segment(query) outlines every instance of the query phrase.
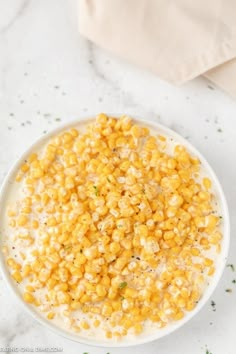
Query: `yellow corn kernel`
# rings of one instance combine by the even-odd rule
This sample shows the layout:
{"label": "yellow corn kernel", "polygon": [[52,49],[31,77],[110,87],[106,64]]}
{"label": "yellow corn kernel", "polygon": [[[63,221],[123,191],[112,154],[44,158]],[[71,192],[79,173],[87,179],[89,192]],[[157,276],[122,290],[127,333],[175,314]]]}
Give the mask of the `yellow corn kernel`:
{"label": "yellow corn kernel", "polygon": [[134,328],[135,334],[139,334],[143,331],[143,327],[142,324],[138,323],[137,322],[134,326]]}
{"label": "yellow corn kernel", "polygon": [[90,325],[87,323],[89,322],[83,321],[82,320],[80,324],[81,328],[82,328],[86,330],[90,329]]}
{"label": "yellow corn kernel", "polygon": [[124,239],[125,234],[124,231],[117,229],[115,229],[112,234],[112,239],[116,242],[118,242]]}
{"label": "yellow corn kernel", "polygon": [[137,296],[137,290],[136,290],[132,288],[125,288],[124,292],[124,296],[127,297],[133,298]]}
{"label": "yellow corn kernel", "polygon": [[16,176],[15,180],[16,182],[20,182],[21,181],[23,176],[22,172],[19,172]]}
{"label": "yellow corn kernel", "polygon": [[180,293],[183,299],[184,297],[185,300],[189,298],[189,290],[186,288],[182,288],[180,292]]}
{"label": "yellow corn kernel", "polygon": [[94,319],[93,326],[96,328],[100,326],[100,322],[97,318],[95,321]]}
{"label": "yellow corn kernel", "polygon": [[46,222],[48,227],[56,226],[57,225],[57,221],[55,217],[52,217],[46,220],[48,221]]}
{"label": "yellow corn kernel", "polygon": [[200,252],[201,251],[197,248],[192,248],[191,250],[191,254],[194,256],[199,256]]}
{"label": "yellow corn kernel", "polygon": [[96,287],[96,292],[98,296],[103,297],[104,297],[107,293],[105,286],[104,286],[100,284],[99,283]]}
{"label": "yellow corn kernel", "polygon": [[215,267],[211,266],[209,269],[208,274],[210,276],[214,274],[215,272]]}
{"label": "yellow corn kernel", "polygon": [[204,265],[208,267],[209,267],[213,264],[213,260],[208,258],[205,258],[204,261]]}
{"label": "yellow corn kernel", "polygon": [[207,190],[210,189],[212,184],[209,178],[203,178],[203,184],[204,186]]}
{"label": "yellow corn kernel", "polygon": [[106,333],[106,338],[110,338],[108,339],[112,338],[112,332],[110,331],[106,331],[105,335]]}
{"label": "yellow corn kernel", "polygon": [[112,314],[112,310],[113,310],[111,305],[105,303],[102,307],[102,315],[105,316],[110,316]]}
{"label": "yellow corn kernel", "polygon": [[16,211],[12,209],[9,209],[7,213],[7,214],[9,217],[13,217],[17,215]]}
{"label": "yellow corn kernel", "polygon": [[182,311],[178,311],[174,316],[175,321],[176,320],[180,320],[184,317],[184,313]]}
{"label": "yellow corn kernel", "polygon": [[109,248],[111,253],[116,254],[120,251],[121,247],[120,249],[120,244],[116,242],[111,242],[111,245],[110,243]]}
{"label": "yellow corn kernel", "polygon": [[31,266],[27,264],[23,267],[22,272],[22,277],[24,278],[28,276],[31,272]]}
{"label": "yellow corn kernel", "polygon": [[[61,291],[66,292],[68,289],[68,284],[66,283],[59,283],[61,284],[57,284],[55,287],[56,292],[57,291]],[[53,278],[52,280],[54,280]]]}
{"label": "yellow corn kernel", "polygon": [[22,165],[21,168],[20,168],[23,173],[27,172],[29,169],[29,165],[26,163]]}
{"label": "yellow corn kernel", "polygon": [[54,318],[55,317],[55,313],[54,312],[50,312],[47,314],[47,318],[50,320]]}
{"label": "yellow corn kernel", "polygon": [[26,225],[28,221],[28,217],[25,215],[20,215],[17,220],[18,227],[19,226],[24,226]]}
{"label": "yellow corn kernel", "polygon": [[60,291],[57,295],[58,302],[61,304],[70,304],[71,300],[71,297],[69,293],[62,291]]}
{"label": "yellow corn kernel", "polygon": [[36,160],[37,160],[38,155],[36,153],[32,153],[28,158],[29,163],[31,163]]}
{"label": "yellow corn kernel", "polygon": [[148,227],[145,225],[137,225],[134,230],[135,235],[143,237],[147,237],[148,235]]}
{"label": "yellow corn kernel", "polygon": [[31,210],[31,207],[27,206],[25,208],[24,206],[21,210],[22,213],[26,214],[30,214]]}
{"label": "yellow corn kernel", "polygon": [[186,308],[187,311],[192,311],[195,307],[196,306],[194,302],[190,301],[188,301],[185,308]]}
{"label": "yellow corn kernel", "polygon": [[19,271],[14,271],[16,272],[12,273],[12,276],[15,281],[19,283],[23,280],[21,275]]}
{"label": "yellow corn kernel", "polygon": [[14,259],[12,258],[8,258],[7,260],[7,264],[10,268],[14,268],[14,267],[16,263]]}
{"label": "yellow corn kernel", "polygon": [[35,290],[35,288],[33,286],[29,285],[28,284],[25,288],[26,291],[29,292],[34,292]]}
{"label": "yellow corn kernel", "polygon": [[73,301],[70,306],[71,306],[72,311],[73,310],[77,310],[81,309],[82,306],[80,302],[74,301]]}
{"label": "yellow corn kernel", "polygon": [[31,293],[27,292],[26,291],[23,295],[23,297],[24,301],[31,304],[34,303],[35,299],[33,295]]}
{"label": "yellow corn kernel", "polygon": [[73,330],[78,333],[79,331],[80,333],[81,329],[78,325],[74,326],[73,325]]}
{"label": "yellow corn kernel", "polygon": [[130,329],[133,325],[133,323],[131,319],[127,318],[126,317],[124,321],[123,320],[122,326],[125,327],[123,328],[127,330]]}
{"label": "yellow corn kernel", "polygon": [[70,131],[70,133],[73,137],[77,137],[79,134],[78,130],[74,128],[73,127]]}
{"label": "yellow corn kernel", "polygon": [[39,222],[37,220],[33,220],[32,222],[32,226],[34,229],[38,229],[39,225]]}

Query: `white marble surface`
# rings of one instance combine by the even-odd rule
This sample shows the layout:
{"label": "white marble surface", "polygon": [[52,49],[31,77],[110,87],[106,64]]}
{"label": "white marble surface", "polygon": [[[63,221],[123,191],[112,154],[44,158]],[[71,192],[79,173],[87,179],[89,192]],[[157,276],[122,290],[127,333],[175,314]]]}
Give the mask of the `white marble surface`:
{"label": "white marble surface", "polygon": [[[161,81],[153,75],[130,65],[97,48],[86,40],[78,35],[76,19],[76,0],[0,0],[0,179],[2,179],[13,162],[35,138],[64,122],[100,111],[129,113],[150,120],[157,120],[187,137],[206,157],[216,172],[223,186],[228,200],[232,225],[232,238],[229,262],[236,264],[236,169],[235,164],[236,142],[236,102],[204,79],[197,79],[180,88],[173,87]],[[236,284],[231,283],[236,275],[228,266],[216,291],[212,297],[216,304],[216,312],[212,309],[210,301],[196,317],[175,333],[158,341],[131,349],[108,349],[89,347],[71,342],[52,333],[45,329],[23,311],[13,295],[9,294],[5,284],[0,279],[0,347],[10,346],[21,347],[63,347],[64,353],[73,354],[87,353],[110,354],[130,353],[140,354],[144,352],[154,354],[206,354],[207,347],[212,354],[234,354],[236,350],[235,334],[236,314]],[[233,289],[231,293],[225,292],[227,288]]]}

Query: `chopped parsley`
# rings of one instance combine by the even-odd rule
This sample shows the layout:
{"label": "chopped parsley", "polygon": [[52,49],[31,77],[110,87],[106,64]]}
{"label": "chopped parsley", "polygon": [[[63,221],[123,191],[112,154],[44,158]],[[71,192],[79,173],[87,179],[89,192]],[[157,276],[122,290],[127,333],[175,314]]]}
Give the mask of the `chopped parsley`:
{"label": "chopped parsley", "polygon": [[71,247],[72,249],[72,245],[67,245],[63,248],[66,250],[70,249]]}
{"label": "chopped parsley", "polygon": [[95,193],[96,197],[97,196],[99,195],[98,188],[97,186],[93,186]]}
{"label": "chopped parsley", "polygon": [[234,273],[235,269],[235,268],[233,264],[227,264],[227,267],[231,268],[231,269]]}
{"label": "chopped parsley", "polygon": [[216,310],[216,304],[212,299],[211,304],[212,308],[215,313]]}
{"label": "chopped parsley", "polygon": [[224,290],[226,291],[224,292],[231,293],[232,293],[232,289],[228,288]]}
{"label": "chopped parsley", "polygon": [[217,132],[222,133],[222,129],[220,128],[218,128]]}
{"label": "chopped parsley", "polygon": [[206,350],[206,354],[212,354],[207,348]]}
{"label": "chopped parsley", "polygon": [[110,183],[111,183],[111,179],[110,181],[109,177],[107,177],[107,181]]}
{"label": "chopped parsley", "polygon": [[232,282],[234,284],[236,284],[236,279],[233,279]]}
{"label": "chopped parsley", "polygon": [[127,286],[127,282],[122,282],[121,284],[120,282],[119,288],[122,289],[123,289]]}

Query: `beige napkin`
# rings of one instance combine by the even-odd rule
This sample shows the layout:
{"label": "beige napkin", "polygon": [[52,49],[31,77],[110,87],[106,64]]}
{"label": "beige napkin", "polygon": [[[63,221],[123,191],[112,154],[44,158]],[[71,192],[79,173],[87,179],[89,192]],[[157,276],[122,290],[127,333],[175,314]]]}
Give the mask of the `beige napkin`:
{"label": "beige napkin", "polygon": [[180,84],[200,75],[205,74],[211,80],[236,97],[236,58],[236,34],[236,0],[129,0],[79,0],[79,27],[80,33],[100,46],[105,48],[129,61],[154,72],[161,78],[175,84]]}

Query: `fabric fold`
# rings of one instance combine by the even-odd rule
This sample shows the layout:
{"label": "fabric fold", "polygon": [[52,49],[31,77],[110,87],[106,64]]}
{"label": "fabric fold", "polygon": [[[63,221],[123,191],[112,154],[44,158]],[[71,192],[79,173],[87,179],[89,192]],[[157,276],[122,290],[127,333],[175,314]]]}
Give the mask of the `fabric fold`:
{"label": "fabric fold", "polygon": [[236,9],[236,1],[232,0],[198,0],[197,2],[186,0],[175,1],[170,0],[79,0],[79,30],[81,34],[98,45],[135,64],[156,73],[159,77],[171,83],[179,85],[200,75],[206,73],[206,77],[218,83],[225,83],[229,80],[223,80],[224,63],[229,62],[225,75],[229,75],[230,68],[232,68],[232,59],[236,57],[236,23],[235,19]]}

